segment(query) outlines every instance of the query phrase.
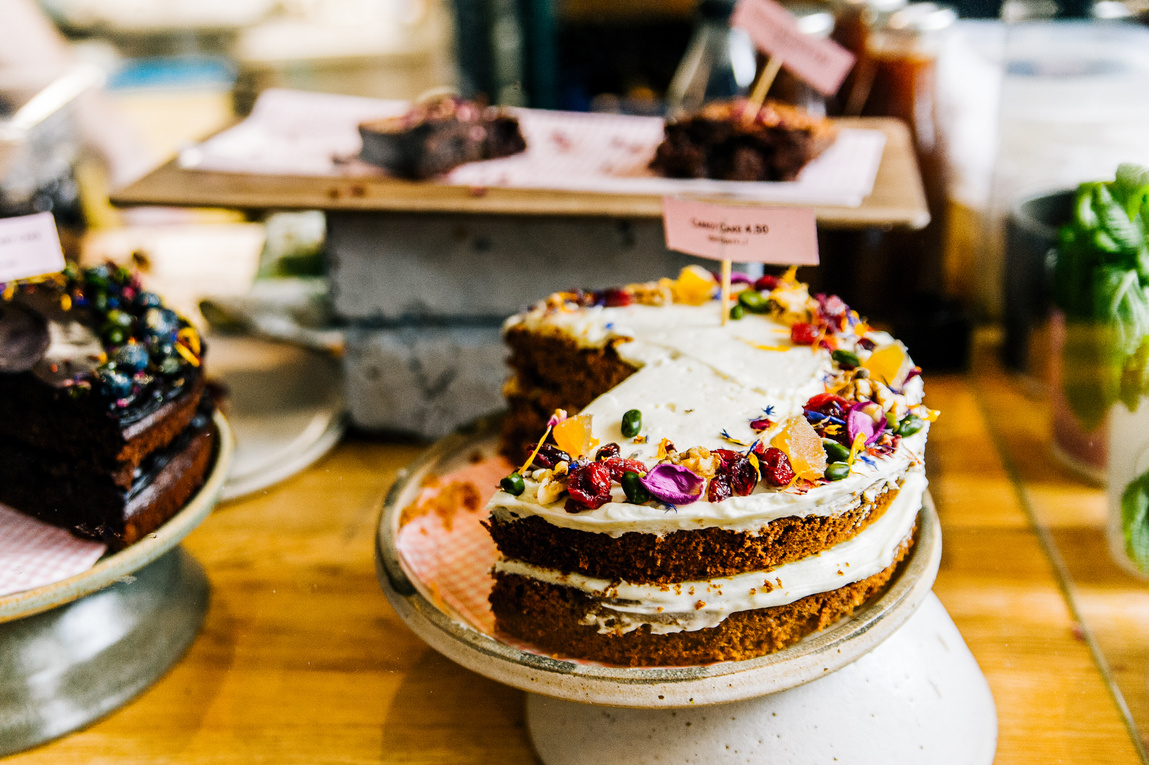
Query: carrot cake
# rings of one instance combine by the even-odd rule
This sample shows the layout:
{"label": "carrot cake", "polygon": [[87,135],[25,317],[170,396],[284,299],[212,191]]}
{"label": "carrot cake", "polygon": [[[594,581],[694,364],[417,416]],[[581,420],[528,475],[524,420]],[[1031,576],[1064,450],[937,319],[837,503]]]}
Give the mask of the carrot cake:
{"label": "carrot cake", "polygon": [[835,296],[812,295],[791,273],[734,285],[735,301],[724,324],[716,279],[702,268],[689,267],[676,278],[600,291],[557,293],[509,320],[504,329],[513,375],[505,387],[510,409],[503,432],[503,451],[520,469],[507,476],[489,504],[486,524],[500,552],[491,600],[498,632],[553,654],[629,666],[683,665],[752,658],[783,648],[853,612],[884,587],[911,546],[926,482],[922,460],[930,421],[937,415],[923,405],[923,383],[903,344],[868,325]]}

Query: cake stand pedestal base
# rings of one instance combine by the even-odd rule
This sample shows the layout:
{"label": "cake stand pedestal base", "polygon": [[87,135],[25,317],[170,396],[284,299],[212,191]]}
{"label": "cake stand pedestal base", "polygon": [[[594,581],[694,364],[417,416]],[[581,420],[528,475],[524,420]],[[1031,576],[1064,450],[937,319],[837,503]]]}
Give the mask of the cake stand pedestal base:
{"label": "cake stand pedestal base", "polygon": [[122,706],[158,679],[185,651],[201,628],[208,604],[209,584],[201,566],[178,546],[159,559],[109,587],[48,612],[0,624],[0,756],[27,749],[77,729]]}
{"label": "cake stand pedestal base", "polygon": [[762,762],[780,765],[791,763],[849,763],[873,765],[919,762],[941,765],[990,765],[996,751],[997,719],[993,698],[979,667],[941,603],[931,592],[905,624],[877,647],[854,662],[814,682],[755,699],[726,704],[671,710],[616,708],[591,705],[528,694],[526,704],[528,730],[537,753],[545,765],[578,765],[582,763],[626,763],[632,765],[675,762],[704,764]]}

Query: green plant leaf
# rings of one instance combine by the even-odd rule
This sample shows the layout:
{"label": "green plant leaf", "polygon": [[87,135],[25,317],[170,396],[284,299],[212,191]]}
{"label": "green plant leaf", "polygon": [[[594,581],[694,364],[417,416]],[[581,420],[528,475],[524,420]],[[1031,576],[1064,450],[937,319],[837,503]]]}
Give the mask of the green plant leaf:
{"label": "green plant leaf", "polygon": [[1121,498],[1122,527],[1126,553],[1135,565],[1142,571],[1149,573],[1149,471],[1130,482],[1124,491]]}

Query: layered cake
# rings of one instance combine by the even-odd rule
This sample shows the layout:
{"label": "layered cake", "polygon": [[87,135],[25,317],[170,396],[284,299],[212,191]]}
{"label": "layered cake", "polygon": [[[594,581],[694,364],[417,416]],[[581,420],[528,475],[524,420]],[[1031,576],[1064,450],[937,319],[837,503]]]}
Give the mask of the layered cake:
{"label": "layered cake", "polygon": [[724,325],[716,280],[704,269],[689,267],[676,279],[600,291],[556,293],[505,324],[513,375],[506,388],[510,409],[503,434],[504,453],[520,468],[505,478],[489,504],[486,524],[499,550],[490,600],[499,633],[556,655],[629,666],[684,665],[750,658],[783,648],[851,613],[881,590],[911,548],[926,481],[922,462],[929,423],[937,415],[923,405],[923,382],[902,344],[866,324],[837,297],[810,294],[791,274],[735,285],[737,300]]}
{"label": "layered cake", "polygon": [[359,129],[363,144],[360,156],[363,160],[382,167],[401,177],[422,180],[444,173],[464,163],[510,156],[525,150],[526,144],[516,118],[492,107],[484,107],[451,95],[416,103],[405,115],[360,124]]}
{"label": "layered cake", "polygon": [[214,453],[216,438],[210,397],[204,394],[203,348],[196,330],[152,293],[143,289],[136,276],[121,268],[105,265],[80,270],[70,265],[64,273],[34,282],[0,286],[0,503],[118,549],[150,534],[182,507],[203,482]]}
{"label": "layered cake", "polygon": [[826,149],[836,139],[837,129],[830,120],[812,116],[800,108],[779,102],[767,101],[757,111],[743,99],[709,103],[698,111],[666,123],[663,140],[659,145],[650,167],[663,175],[676,178],[704,178],[739,181],[790,181],[795,179],[802,168]]}

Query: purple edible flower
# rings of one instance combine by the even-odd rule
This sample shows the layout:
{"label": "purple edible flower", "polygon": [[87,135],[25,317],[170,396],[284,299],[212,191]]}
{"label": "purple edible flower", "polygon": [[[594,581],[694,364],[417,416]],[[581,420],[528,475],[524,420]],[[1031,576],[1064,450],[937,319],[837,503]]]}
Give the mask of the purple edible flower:
{"label": "purple edible flower", "polygon": [[[743,273],[739,272],[733,272],[732,270],[730,277],[730,284],[753,284],[755,280]],[[721,281],[720,276],[718,281]]]}
{"label": "purple edible flower", "polygon": [[642,484],[653,497],[662,502],[674,505],[683,505],[693,503],[701,497],[704,483],[704,479],[686,467],[669,463],[663,463],[654,467],[641,480]]}
{"label": "purple edible flower", "polygon": [[858,433],[865,433],[865,444],[868,445],[874,442],[885,428],[886,422],[882,422],[881,426],[876,425],[873,418],[863,410],[865,406],[869,406],[872,402],[859,402],[850,407],[846,417],[847,437],[851,445],[856,438]]}

